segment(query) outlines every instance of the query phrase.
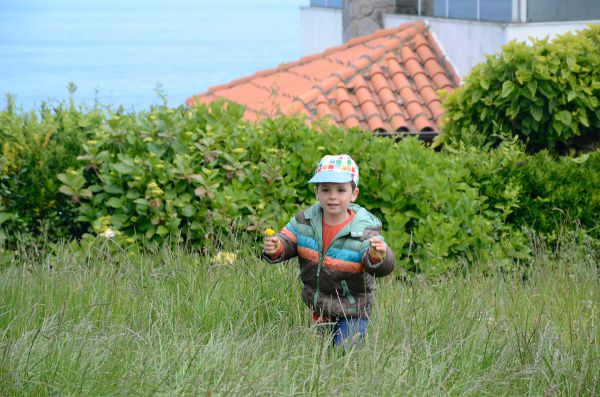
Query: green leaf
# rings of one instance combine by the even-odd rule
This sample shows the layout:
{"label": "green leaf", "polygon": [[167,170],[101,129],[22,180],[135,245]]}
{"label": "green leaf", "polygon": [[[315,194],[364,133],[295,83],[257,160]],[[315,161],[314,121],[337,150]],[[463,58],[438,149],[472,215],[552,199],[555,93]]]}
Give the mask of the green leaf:
{"label": "green leaf", "polygon": [[570,112],[566,110],[561,110],[557,115],[557,119],[563,123],[566,126],[570,127],[571,125],[572,120],[572,116]]}
{"label": "green leaf", "polygon": [[420,216],[417,212],[412,210],[407,210],[409,211],[405,211],[404,213],[407,217],[415,219],[419,219],[420,217]]}
{"label": "green leaf", "polygon": [[122,207],[122,203],[120,199],[115,197],[111,197],[106,203],[107,206],[114,208],[120,208]]}
{"label": "green leaf", "polygon": [[133,200],[139,198],[141,195],[139,191],[137,190],[129,190],[126,195],[127,198],[131,200]]}
{"label": "green leaf", "polygon": [[88,188],[91,192],[95,193],[99,192],[103,190],[101,186],[96,184],[92,185],[91,184]]}
{"label": "green leaf", "polygon": [[536,105],[532,105],[534,106],[531,106],[530,111],[531,114],[534,119],[535,120],[539,122],[541,121],[543,116],[543,112],[542,108]]}
{"label": "green leaf", "polygon": [[118,214],[111,216],[111,224],[117,228],[118,229],[120,229],[127,226],[129,219],[129,215],[125,214]]}
{"label": "green leaf", "polygon": [[538,85],[536,80],[532,80],[527,83],[526,88],[529,93],[529,98],[535,98],[535,97],[537,90]]}
{"label": "green leaf", "polygon": [[156,229],[153,227],[151,227],[146,231],[145,236],[147,239],[151,239],[154,235],[156,233]]}
{"label": "green leaf", "polygon": [[80,190],[85,184],[85,178],[81,175],[81,171],[69,170],[65,173],[61,173],[57,175],[57,178],[67,186],[70,187],[73,192]]}
{"label": "green leaf", "polygon": [[559,137],[561,136],[564,129],[564,125],[555,117],[552,123],[552,127],[554,130],[557,136]]}
{"label": "green leaf", "polygon": [[581,109],[578,112],[578,118],[581,124],[585,126],[585,127],[589,127],[590,125],[589,120],[587,116],[587,112]]}
{"label": "green leaf", "polygon": [[149,206],[150,204],[150,203],[147,199],[143,198],[139,198],[134,200],[133,201],[133,202],[141,206]]}
{"label": "green leaf", "polygon": [[161,236],[164,236],[168,234],[169,232],[169,231],[165,226],[161,225],[160,224],[156,230],[156,233]]}
{"label": "green leaf", "polygon": [[584,154],[575,158],[572,158],[572,161],[578,164],[582,164],[586,162],[587,161],[589,157],[589,153],[585,153],[587,154]]}
{"label": "green leaf", "polygon": [[555,91],[552,87],[548,81],[543,81],[541,82],[543,83],[539,84],[539,88],[542,93],[545,97],[549,99],[553,99],[556,95]]}
{"label": "green leaf", "polygon": [[136,173],[137,169],[134,167],[130,165],[129,165],[122,162],[118,163],[112,164],[112,168],[114,169],[120,174],[124,175],[128,175]]}
{"label": "green leaf", "polygon": [[515,75],[519,83],[522,85],[526,82],[530,81],[532,77],[532,72],[528,70],[518,70]]}
{"label": "green leaf", "polygon": [[566,57],[566,61],[569,68],[569,70],[570,70],[577,73],[578,72],[580,68],[578,64],[577,66],[577,61],[575,57],[571,55],[570,55]]}
{"label": "green leaf", "polygon": [[103,186],[103,190],[108,193],[118,195],[123,195],[124,193],[123,187],[108,183]]}
{"label": "green leaf", "polygon": [[9,221],[10,220],[16,219],[16,215],[12,213],[2,212],[0,212],[0,225],[1,225],[5,222]]}
{"label": "green leaf", "polygon": [[59,192],[69,196],[75,196],[76,194],[70,187],[65,185],[61,185],[59,188]]}
{"label": "green leaf", "polygon": [[182,210],[182,214],[188,218],[193,216],[195,212],[196,212],[194,207],[190,204],[186,204],[183,208]]}
{"label": "green leaf", "polygon": [[515,86],[513,82],[511,81],[505,81],[502,86],[502,92],[500,96],[501,98],[505,98],[509,96],[514,90]]}

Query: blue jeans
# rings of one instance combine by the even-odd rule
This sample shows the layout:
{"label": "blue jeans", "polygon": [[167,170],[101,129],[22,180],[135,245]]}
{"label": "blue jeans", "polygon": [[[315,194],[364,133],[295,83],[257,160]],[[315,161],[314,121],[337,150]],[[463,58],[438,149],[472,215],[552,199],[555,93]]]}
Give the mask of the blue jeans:
{"label": "blue jeans", "polygon": [[346,350],[350,350],[355,347],[362,347],[364,336],[366,333],[366,329],[368,321],[366,318],[338,317],[335,321],[332,331],[333,343],[335,347],[341,346]]}

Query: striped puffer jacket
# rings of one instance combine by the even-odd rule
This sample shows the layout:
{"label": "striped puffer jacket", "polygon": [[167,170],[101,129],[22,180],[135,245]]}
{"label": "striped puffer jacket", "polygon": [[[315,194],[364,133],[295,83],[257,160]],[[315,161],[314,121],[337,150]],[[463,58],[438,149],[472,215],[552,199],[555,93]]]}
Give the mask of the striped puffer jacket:
{"label": "striped puffer jacket", "polygon": [[320,204],[316,203],[307,210],[297,213],[277,235],[283,246],[283,251],[279,258],[272,259],[263,252],[263,258],[270,263],[278,263],[297,256],[300,269],[300,278],[303,284],[302,300],[317,313],[332,318],[344,316],[353,317],[367,317],[370,313],[373,297],[374,279],[392,272],[395,261],[394,255],[388,246],[386,256],[378,263],[372,263],[368,255],[369,239],[374,236],[383,239],[380,235],[381,223],[377,218],[365,209],[355,204],[350,204],[349,209],[355,212],[355,218],[336,235],[327,250],[323,253],[322,240],[322,212]]}

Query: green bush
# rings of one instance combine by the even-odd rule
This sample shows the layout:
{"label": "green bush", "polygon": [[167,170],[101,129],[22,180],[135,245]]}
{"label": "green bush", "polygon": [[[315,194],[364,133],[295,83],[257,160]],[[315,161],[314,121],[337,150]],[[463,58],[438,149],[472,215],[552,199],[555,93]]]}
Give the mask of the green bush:
{"label": "green bush", "polygon": [[324,153],[350,153],[361,167],[359,203],[383,219],[386,237],[405,269],[437,274],[457,265],[457,257],[468,263],[492,259],[504,269],[528,256],[523,228],[532,227],[551,240],[565,220],[575,221],[598,238],[600,155],[594,152],[577,158],[553,159],[546,151],[533,156],[525,154],[515,142],[505,141],[493,150],[447,148],[437,154],[413,138],[395,142],[358,131],[347,132],[323,125],[311,130],[301,119],[279,118],[252,124],[242,120],[243,109],[233,104],[170,109],[162,105],[140,113],[113,112],[97,109],[88,111],[62,106],[18,115],[11,104],[1,115],[2,126],[0,187],[2,194],[0,224],[5,242],[13,246],[24,235],[42,235],[50,240],[106,233],[122,243],[177,241],[185,240],[201,248],[241,232],[257,238],[266,227],[282,227],[298,209],[314,203],[314,194],[306,182]]}
{"label": "green bush", "polygon": [[482,196],[486,197],[488,205],[500,213],[505,222],[518,229],[531,228],[546,238],[547,242],[553,242],[558,234],[565,229],[583,229],[597,240],[600,236],[600,151],[583,154],[578,157],[555,157],[546,150],[528,156],[513,143],[505,141],[496,149],[485,152],[480,150],[460,151],[464,167],[470,171],[466,183],[478,187]]}
{"label": "green bush", "polygon": [[75,222],[77,210],[70,198],[58,192],[60,184],[56,177],[58,173],[81,163],[76,158],[81,152],[82,144],[104,120],[104,112],[98,109],[87,111],[74,108],[72,101],[69,107],[59,104],[54,109],[44,102],[38,111],[20,113],[16,111],[13,98],[8,94],[6,108],[0,112],[0,246],[9,239],[14,244],[17,235],[27,241],[34,237],[42,235],[51,240],[81,235],[86,226]]}
{"label": "green bush", "polygon": [[532,226],[553,241],[564,224],[574,223],[579,224],[595,238],[600,238],[600,193],[598,188],[600,184],[600,151],[593,152],[576,158],[564,157],[557,159],[553,158],[549,153],[544,151],[526,159],[519,171],[522,179],[523,191],[520,201],[520,207],[515,213],[514,223]]}
{"label": "green bush", "polygon": [[455,258],[462,257],[470,260],[496,258],[505,266],[527,255],[523,234],[506,226],[500,213],[486,204],[478,189],[466,182],[469,175],[459,156],[439,155],[413,138],[396,143],[357,131],[347,132],[324,126],[318,133],[306,126],[302,120],[290,118],[269,119],[257,125],[242,121],[243,109],[235,104],[213,104],[210,108],[198,107],[193,109],[157,107],[146,113],[115,116],[94,131],[95,135],[83,145],[82,165],[58,175],[63,184],[60,190],[79,204],[79,221],[90,224],[92,233],[111,235],[126,242],[160,242],[167,238],[191,241],[200,246],[240,231],[254,233],[258,237],[267,226],[283,226],[296,211],[315,202],[314,193],[306,183],[319,159],[326,153],[350,153],[361,167],[360,202],[383,220],[388,240],[406,268],[431,273],[439,273],[456,264]]}
{"label": "green bush", "polygon": [[447,96],[444,102],[445,111],[442,129],[438,142],[455,146],[468,145],[483,146],[496,145],[506,136],[516,136],[525,143],[529,152],[547,149],[554,153],[565,153],[572,149],[587,149],[596,147],[600,140],[600,24],[574,34],[567,33],[550,42],[546,39],[533,41],[531,47],[523,43],[512,42],[502,47],[502,52],[488,56],[486,61],[474,67],[464,81],[463,85]]}

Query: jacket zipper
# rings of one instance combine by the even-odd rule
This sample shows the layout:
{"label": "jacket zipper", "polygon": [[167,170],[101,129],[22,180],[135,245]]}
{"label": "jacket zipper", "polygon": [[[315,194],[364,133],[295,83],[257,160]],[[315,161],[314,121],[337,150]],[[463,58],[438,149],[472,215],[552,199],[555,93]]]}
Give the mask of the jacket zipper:
{"label": "jacket zipper", "polygon": [[355,303],[355,299],[350,292],[349,288],[347,284],[346,280],[342,280],[341,283],[343,295],[347,298],[350,304],[354,305]]}
{"label": "jacket zipper", "polygon": [[[319,295],[320,289],[320,273],[324,259],[329,249],[333,244],[340,236],[339,233],[333,239],[330,243],[326,250],[322,253],[322,246],[320,252],[321,250],[319,261],[317,266],[316,281],[316,290],[313,299],[313,306],[316,311],[317,307],[317,303]],[[354,303],[354,298],[350,295],[352,302],[350,303]],[[323,237],[321,231],[321,244]],[[348,288],[347,286],[346,284],[346,288]]]}
{"label": "jacket zipper", "polygon": [[[317,267],[316,280],[316,290],[313,299],[313,306],[316,311],[317,308],[317,303],[319,295],[320,285],[320,271],[322,266],[323,258],[324,260],[324,256],[323,254],[319,260]],[[320,316],[323,313],[319,313]]]}

